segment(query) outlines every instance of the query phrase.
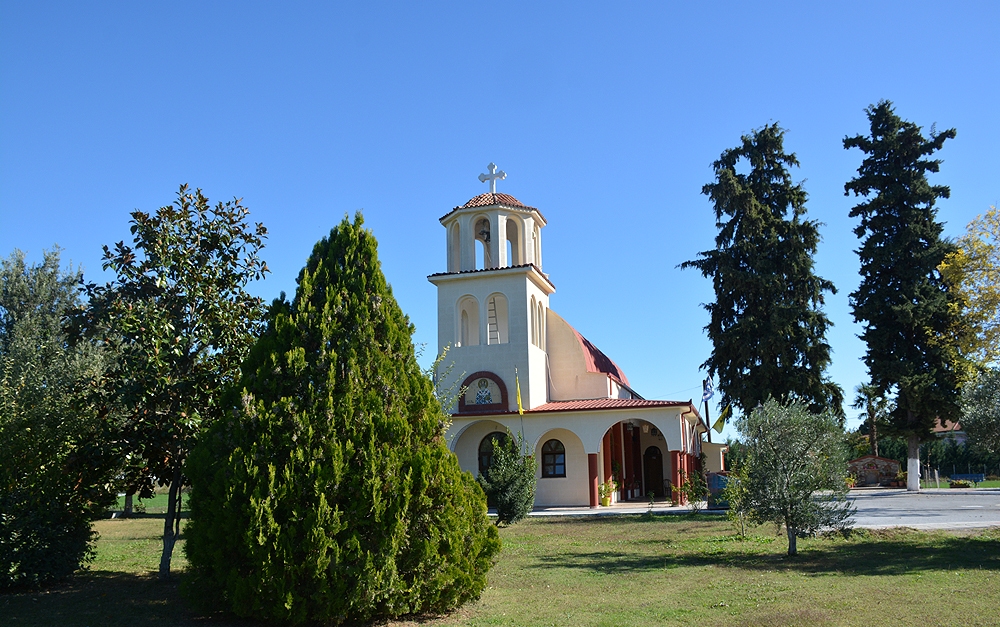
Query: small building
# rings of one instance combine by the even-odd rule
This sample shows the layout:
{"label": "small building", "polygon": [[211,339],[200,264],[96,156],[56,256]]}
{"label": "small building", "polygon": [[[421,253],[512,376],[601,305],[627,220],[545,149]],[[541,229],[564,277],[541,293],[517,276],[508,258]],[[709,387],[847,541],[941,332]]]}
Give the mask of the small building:
{"label": "small building", "polygon": [[849,473],[856,478],[858,486],[870,486],[887,485],[895,480],[900,470],[900,463],[895,460],[869,454],[848,462]]}
{"label": "small building", "polygon": [[[427,277],[438,290],[438,352],[448,348],[447,358],[437,374],[439,388],[465,389],[451,409],[452,423],[446,437],[462,468],[477,475],[490,465],[493,438],[521,433],[539,463],[536,502],[539,506],[598,506],[598,484],[614,477],[620,487],[613,500],[644,499],[650,495],[679,497],[671,488],[680,484],[685,474],[699,471],[706,425],[692,400],[647,400],[634,390],[620,367],[549,306],[556,286],[542,268],[542,231],[548,223],[540,211],[509,195],[495,192],[495,180],[502,177],[491,163],[491,174],[479,177],[491,182],[491,191],[452,209],[439,219],[446,231],[447,270]],[[721,468],[722,449],[709,446],[710,466]]]}

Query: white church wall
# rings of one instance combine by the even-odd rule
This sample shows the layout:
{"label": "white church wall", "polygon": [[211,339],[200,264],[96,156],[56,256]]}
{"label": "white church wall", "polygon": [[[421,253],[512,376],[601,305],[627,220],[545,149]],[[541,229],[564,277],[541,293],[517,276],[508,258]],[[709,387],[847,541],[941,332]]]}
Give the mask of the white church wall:
{"label": "white church wall", "polygon": [[[535,504],[539,506],[589,506],[589,492],[588,488],[589,470],[587,455],[582,442],[576,434],[566,429],[556,428],[542,433],[537,442],[534,451],[540,466],[536,474],[537,479]],[[542,446],[551,439],[559,440],[565,448],[565,477],[542,477]]]}
{"label": "white church wall", "polygon": [[604,398],[609,398],[608,379],[606,374],[588,372],[584,351],[572,328],[564,319],[549,308],[546,315],[547,333],[546,341],[549,360],[550,397],[553,401]]}

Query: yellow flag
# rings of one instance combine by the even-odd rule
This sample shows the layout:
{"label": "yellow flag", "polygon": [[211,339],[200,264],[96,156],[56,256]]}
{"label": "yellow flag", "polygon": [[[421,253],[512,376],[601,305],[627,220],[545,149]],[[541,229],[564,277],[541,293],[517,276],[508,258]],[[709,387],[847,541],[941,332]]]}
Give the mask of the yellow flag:
{"label": "yellow flag", "polygon": [[731,413],[731,403],[722,411],[719,417],[714,424],[713,427],[718,433],[722,433],[725,425],[726,420]]}
{"label": "yellow flag", "polygon": [[519,384],[519,381],[517,369],[515,367],[515,376],[516,396],[519,415],[523,415],[524,412],[522,404],[521,395]]}

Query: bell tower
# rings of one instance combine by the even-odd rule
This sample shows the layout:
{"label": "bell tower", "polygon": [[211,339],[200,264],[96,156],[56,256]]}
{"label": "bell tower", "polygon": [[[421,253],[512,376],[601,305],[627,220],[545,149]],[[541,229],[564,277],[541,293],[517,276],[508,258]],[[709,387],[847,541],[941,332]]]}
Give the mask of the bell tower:
{"label": "bell tower", "polygon": [[541,231],[547,223],[539,210],[525,205],[511,195],[496,192],[496,182],[507,177],[491,162],[487,173],[479,176],[480,182],[489,182],[490,192],[475,197],[441,217],[440,221],[446,230],[447,271],[427,277],[438,288],[438,352],[450,349],[438,376],[450,379],[438,382],[446,389],[454,383],[468,387],[466,393],[451,411],[457,413],[517,411],[516,389],[519,381],[523,408],[528,409],[548,402],[548,381],[546,359],[546,316],[554,286],[541,268]]}

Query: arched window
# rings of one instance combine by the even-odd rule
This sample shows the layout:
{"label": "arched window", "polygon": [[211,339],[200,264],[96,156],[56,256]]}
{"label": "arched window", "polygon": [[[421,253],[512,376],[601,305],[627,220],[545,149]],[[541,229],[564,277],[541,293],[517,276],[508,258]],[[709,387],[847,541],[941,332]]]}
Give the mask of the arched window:
{"label": "arched window", "polygon": [[458,328],[456,331],[456,346],[473,346],[479,344],[479,305],[477,300],[471,296],[466,296],[458,301]]}
{"label": "arched window", "polygon": [[538,334],[538,346],[544,350],[546,346],[545,323],[545,307],[540,301],[537,306],[538,310],[537,316]]}
{"label": "arched window", "polygon": [[530,303],[530,322],[531,326],[530,331],[530,340],[533,345],[538,345],[537,334],[537,315],[535,298],[532,295]]}
{"label": "arched window", "polygon": [[542,478],[555,477],[565,477],[565,450],[564,445],[558,440],[553,439],[546,441],[542,448]]}
{"label": "arched window", "polygon": [[492,464],[493,460],[494,447],[501,446],[507,443],[509,437],[507,433],[501,432],[494,432],[487,435],[481,442],[478,450],[479,456],[479,474],[484,474]]}
{"label": "arched window", "polygon": [[506,297],[501,294],[494,294],[489,297],[487,301],[487,344],[504,344],[509,342],[508,323],[508,305]]}

